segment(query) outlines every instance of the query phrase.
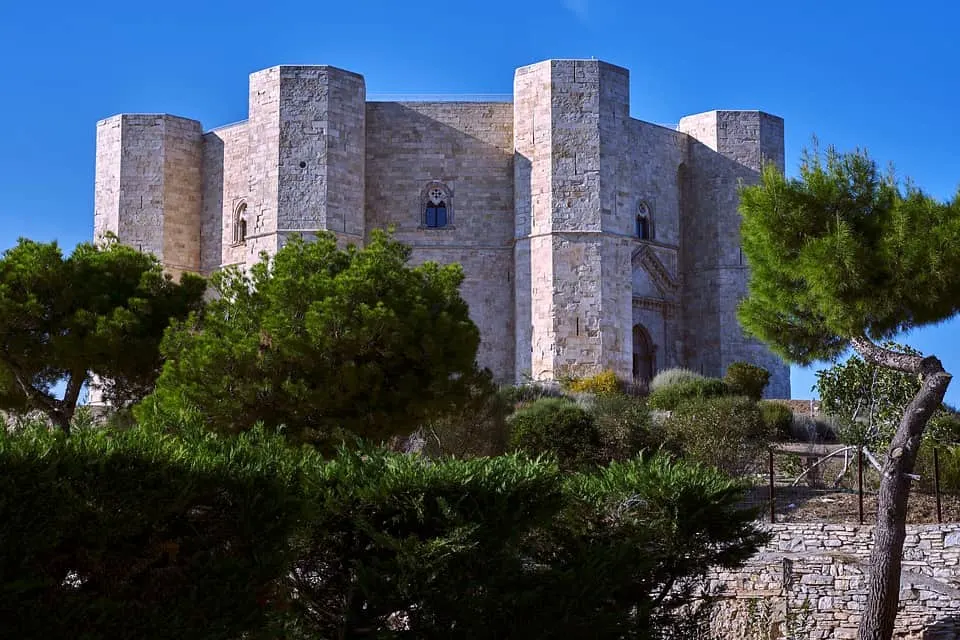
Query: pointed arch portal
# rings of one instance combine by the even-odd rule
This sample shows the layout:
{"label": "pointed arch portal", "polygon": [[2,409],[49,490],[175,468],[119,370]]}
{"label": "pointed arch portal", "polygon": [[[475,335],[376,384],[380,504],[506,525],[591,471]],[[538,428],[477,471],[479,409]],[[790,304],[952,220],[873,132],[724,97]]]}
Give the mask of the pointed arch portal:
{"label": "pointed arch portal", "polygon": [[635,381],[649,383],[652,379],[656,370],[655,353],[655,347],[646,328],[641,323],[633,326],[633,377]]}

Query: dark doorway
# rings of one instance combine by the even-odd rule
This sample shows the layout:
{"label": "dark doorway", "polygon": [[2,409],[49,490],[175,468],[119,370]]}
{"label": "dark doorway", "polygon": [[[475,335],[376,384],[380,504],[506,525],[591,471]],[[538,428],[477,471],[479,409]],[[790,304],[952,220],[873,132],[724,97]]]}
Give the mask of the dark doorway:
{"label": "dark doorway", "polygon": [[636,382],[650,383],[656,371],[655,354],[655,348],[648,332],[642,325],[638,324],[633,327],[633,377]]}

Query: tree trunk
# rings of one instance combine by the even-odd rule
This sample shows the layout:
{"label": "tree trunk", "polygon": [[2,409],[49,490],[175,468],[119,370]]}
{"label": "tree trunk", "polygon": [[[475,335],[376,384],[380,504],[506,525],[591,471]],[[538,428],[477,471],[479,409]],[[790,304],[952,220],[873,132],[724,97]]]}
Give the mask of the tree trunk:
{"label": "tree trunk", "polygon": [[877,521],[871,550],[867,600],[860,620],[859,640],[888,640],[892,638],[899,602],[901,566],[910,483],[908,474],[912,473],[924,430],[929,419],[942,402],[951,378],[937,358],[930,356],[924,358],[885,350],[862,337],[851,340],[854,348],[864,359],[885,367],[921,376],[923,384],[905,410],[891,443],[882,467],[878,501]]}
{"label": "tree trunk", "polygon": [[71,431],[71,425],[73,417],[75,413],[80,392],[87,377],[85,370],[80,372],[73,372],[70,376],[64,396],[51,417],[58,426],[69,436]]}

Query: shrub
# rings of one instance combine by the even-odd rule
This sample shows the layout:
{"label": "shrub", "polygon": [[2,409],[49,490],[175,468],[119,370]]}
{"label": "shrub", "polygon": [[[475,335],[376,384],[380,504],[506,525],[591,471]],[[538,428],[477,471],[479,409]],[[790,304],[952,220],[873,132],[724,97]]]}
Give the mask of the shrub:
{"label": "shrub", "polygon": [[779,440],[789,440],[793,438],[792,427],[794,420],[793,412],[788,406],[780,402],[774,401],[762,401],[758,403],[762,419],[768,430]]}
{"label": "shrub", "polygon": [[701,378],[662,387],[651,392],[648,398],[648,404],[651,408],[670,411],[674,410],[683,403],[693,400],[722,396],[727,394],[729,390],[725,382],[716,378]]}
{"label": "shrub", "polygon": [[309,512],[300,476],[321,463],[313,454],[290,452],[281,440],[255,431],[233,440],[199,436],[186,441],[141,427],[119,432],[102,429],[79,430],[69,438],[38,428],[0,436],[0,626],[15,637],[108,639],[117,638],[235,639],[256,632],[266,632],[282,594],[275,589],[294,559],[288,541]]}
{"label": "shrub", "polygon": [[941,411],[934,415],[930,420],[925,430],[924,437],[942,445],[960,443],[960,415],[953,412]]}
{"label": "shrub", "polygon": [[600,437],[600,449],[597,457],[600,462],[630,459],[641,451],[655,448],[659,444],[653,433],[651,415],[643,401],[634,397],[614,395],[597,397],[590,411],[593,416]]}
{"label": "shrub", "polygon": [[691,461],[715,467],[734,476],[741,476],[752,468],[760,455],[766,449],[773,434],[764,423],[758,404],[745,397],[724,397],[691,400],[679,406],[665,422],[665,429],[668,446]]}
{"label": "shrub", "polygon": [[763,397],[763,393],[769,382],[770,372],[764,368],[741,361],[730,363],[727,369],[725,377],[725,381],[733,394],[746,396],[758,402]]}
{"label": "shrub", "polygon": [[102,430],[81,431],[70,439],[38,429],[0,436],[0,627],[10,636],[28,638],[283,638],[388,637],[495,639],[521,637],[611,637],[628,638],[673,637],[692,620],[683,608],[711,565],[738,566],[767,539],[752,523],[755,513],[739,508],[743,488],[712,471],[661,457],[631,460],[588,473],[561,474],[554,462],[515,455],[463,460],[404,455],[366,447],[341,449],[327,463],[311,448],[293,449],[258,428],[231,439],[201,433],[194,423],[181,438],[140,426],[119,433]]}
{"label": "shrub", "polygon": [[594,394],[598,396],[623,394],[623,388],[622,383],[613,370],[606,370],[598,374],[583,378],[574,378],[568,381],[565,385],[566,390],[576,393],[587,393]]}
{"label": "shrub", "polygon": [[559,398],[564,397],[564,393],[560,387],[554,383],[526,382],[515,386],[503,386],[498,392],[505,402],[515,406],[528,404],[536,401],[542,398]]}
{"label": "shrub", "polygon": [[662,388],[692,381],[703,380],[704,376],[689,369],[683,368],[672,368],[661,371],[655,375],[650,383],[649,388],[651,392],[655,391]]}
{"label": "shrub", "polygon": [[513,404],[505,394],[501,393],[486,380],[475,385],[463,406],[454,407],[444,415],[424,425],[421,430],[425,445],[423,450],[430,455],[452,455],[460,457],[501,455],[506,451],[509,439],[508,417],[513,410]]}
{"label": "shrub", "polygon": [[565,468],[575,468],[596,462],[600,448],[600,435],[593,418],[589,412],[567,399],[546,398],[537,401],[513,414],[510,419],[512,431],[510,441],[511,448],[535,455],[551,454],[556,456],[561,466]]}
{"label": "shrub", "polygon": [[938,448],[940,489],[944,493],[949,494],[960,495],[960,445],[943,445],[930,441],[925,441],[920,448],[915,465],[915,473],[920,476],[920,487],[924,492],[934,492],[934,470],[935,472],[933,449]]}
{"label": "shrub", "polygon": [[756,529],[757,511],[738,507],[744,487],[713,470],[658,456],[613,463],[592,473],[572,474],[565,484],[564,517],[546,532],[544,543],[534,546],[530,560],[547,567],[537,584],[545,593],[524,633],[506,634],[501,637],[578,638],[685,638],[701,636],[683,632],[704,623],[709,611],[687,609],[697,588],[707,586],[703,579],[710,566],[741,565],[767,536]]}
{"label": "shrub", "polygon": [[[675,612],[690,594],[683,587],[699,582],[709,566],[741,564],[765,538],[751,521],[755,513],[737,508],[743,490],[712,471],[664,459],[634,460],[592,472],[561,475],[554,464],[518,456],[467,460],[436,460],[369,450],[355,453],[343,452],[324,467],[320,483],[324,504],[290,585],[299,595],[293,603],[304,637],[360,637],[378,629],[377,637],[454,638],[476,639],[590,637],[651,638],[651,630],[673,629],[686,619]],[[390,634],[391,619],[405,630]]]}

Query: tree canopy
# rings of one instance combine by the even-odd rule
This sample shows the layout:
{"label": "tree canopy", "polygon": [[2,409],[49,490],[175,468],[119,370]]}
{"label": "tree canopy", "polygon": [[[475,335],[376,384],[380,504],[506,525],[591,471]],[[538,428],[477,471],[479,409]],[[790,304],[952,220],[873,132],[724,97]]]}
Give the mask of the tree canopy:
{"label": "tree canopy", "polygon": [[892,172],[884,175],[864,151],[842,154],[830,148],[824,154],[816,150],[804,153],[798,178],[786,178],[772,164],[764,168],[761,185],[741,189],[742,243],[751,268],[749,295],[740,305],[740,323],[787,360],[802,364],[833,358],[845,352],[851,337],[862,336],[875,340],[890,339],[903,330],[938,322],[955,314],[960,308],[960,198],[945,203],[935,200],[910,182],[900,186]]}
{"label": "tree canopy", "polygon": [[[921,382],[917,375],[887,368],[854,354],[842,362],[837,362],[828,368],[816,372],[817,388],[821,401],[821,411],[839,420],[843,430],[841,437],[852,444],[883,445],[889,441],[905,408],[920,388]],[[890,351],[918,356],[923,356],[920,352],[907,346],[886,340],[881,346]]]}
{"label": "tree canopy", "polygon": [[465,399],[474,381],[479,334],[458,291],[464,275],[459,265],[409,265],[410,249],[383,232],[375,232],[365,247],[338,249],[334,234],[322,233],[312,243],[295,236],[271,258],[266,256],[246,273],[234,268],[225,269],[211,278],[216,297],[207,307],[171,329],[161,347],[167,361],[158,383],[155,400],[161,408],[186,404],[201,410],[212,429],[227,432],[244,431],[260,421],[272,427],[283,426],[294,439],[320,442],[344,430],[377,440],[408,434],[427,419]]}
{"label": "tree canopy", "polygon": [[786,178],[771,164],[765,167],[758,185],[741,188],[742,246],[751,268],[747,297],[741,303],[738,314],[742,325],[787,360],[802,364],[838,357],[851,345],[865,361],[918,377],[921,383],[900,417],[882,465],[867,598],[858,631],[861,640],[891,639],[897,611],[906,514],[912,473],[928,420],[940,407],[951,378],[936,357],[894,350],[880,345],[903,331],[946,320],[960,310],[960,193],[949,202],[940,202],[909,182],[899,184],[892,171],[884,176],[864,151],[841,154],[831,148],[822,154],[817,150],[803,154],[799,178]]}
{"label": "tree canopy", "polygon": [[[84,384],[94,374],[105,381],[108,398],[120,404],[141,398],[148,392],[160,371],[159,344],[171,318],[182,318],[201,306],[205,284],[201,277],[185,274],[178,283],[166,276],[156,258],[114,242],[102,248],[89,243],[79,244],[67,258],[56,243],[41,243],[21,238],[16,246],[4,252],[0,260],[0,408],[15,411],[40,410],[67,431]],[[56,391],[61,383],[66,384],[62,399]]]}

